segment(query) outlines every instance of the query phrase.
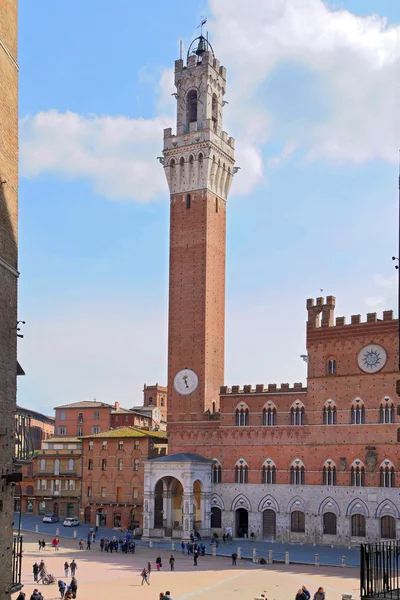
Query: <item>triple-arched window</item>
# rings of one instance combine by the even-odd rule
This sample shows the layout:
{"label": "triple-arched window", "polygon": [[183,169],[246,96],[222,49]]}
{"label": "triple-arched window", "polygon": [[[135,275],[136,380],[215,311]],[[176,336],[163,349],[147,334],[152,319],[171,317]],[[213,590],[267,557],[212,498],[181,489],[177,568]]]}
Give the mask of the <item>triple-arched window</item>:
{"label": "triple-arched window", "polygon": [[305,410],[304,406],[301,402],[297,400],[292,406],[290,411],[291,413],[291,425],[296,425],[296,426],[305,424]]}
{"label": "triple-arched window", "polygon": [[351,486],[356,487],[365,487],[365,468],[362,462],[357,458],[353,463],[351,467]]}
{"label": "triple-arched window", "polygon": [[384,460],[380,467],[380,487],[393,488],[395,487],[395,470],[393,464],[388,460]]}
{"label": "triple-arched window", "polygon": [[274,463],[271,459],[267,459],[264,463],[262,467],[262,483],[265,484],[275,484],[276,482],[276,467]]}
{"label": "triple-arched window", "polygon": [[236,411],[236,426],[245,426],[249,425],[249,412],[248,408],[243,406],[244,407],[237,408]]}
{"label": "triple-arched window", "polygon": [[351,423],[354,424],[364,424],[365,422],[365,407],[363,401],[359,398],[358,398],[352,403],[351,410]]}
{"label": "triple-arched window", "polygon": [[323,467],[323,485],[332,486],[336,485],[336,467],[332,460],[328,459],[325,463]]}
{"label": "triple-arched window", "polygon": [[266,426],[271,426],[276,425],[276,407],[271,404],[270,406],[264,407],[263,412],[263,425]]}
{"label": "triple-arched window", "polygon": [[296,459],[292,464],[290,468],[290,483],[293,485],[303,485],[305,482],[305,469],[304,465],[301,460]]}
{"label": "triple-arched window", "polygon": [[236,463],[235,470],[235,482],[238,483],[248,483],[248,466],[246,462],[242,459],[241,459]]}
{"label": "triple-arched window", "polygon": [[395,422],[395,411],[393,402],[391,401],[389,397],[385,397],[381,404],[380,409],[380,423],[384,423],[391,424]]}
{"label": "triple-arched window", "polygon": [[336,408],[335,404],[332,400],[328,400],[325,405],[323,411],[323,423],[326,425],[332,425],[336,424]]}

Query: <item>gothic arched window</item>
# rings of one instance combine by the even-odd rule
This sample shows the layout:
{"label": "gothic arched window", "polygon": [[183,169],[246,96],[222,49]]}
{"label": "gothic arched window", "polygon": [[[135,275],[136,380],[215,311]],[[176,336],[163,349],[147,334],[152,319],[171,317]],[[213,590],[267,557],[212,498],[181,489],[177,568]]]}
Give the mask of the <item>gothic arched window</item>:
{"label": "gothic arched window", "polygon": [[267,409],[266,406],[263,410],[263,425],[265,426],[269,426],[276,425],[276,408],[272,406],[268,407]]}
{"label": "gothic arched window", "polygon": [[380,423],[391,424],[395,422],[395,414],[394,405],[392,401],[388,397],[387,396],[381,404],[380,409]]}
{"label": "gothic arched window", "polygon": [[249,413],[248,408],[244,408],[242,407],[241,409],[237,408],[236,411],[236,426],[247,426],[249,423]]}
{"label": "gothic arched window", "polygon": [[395,472],[393,464],[387,460],[381,464],[380,469],[380,487],[393,488],[395,487]]}
{"label": "gothic arched window", "polygon": [[298,401],[296,401],[296,402],[291,408],[291,425],[304,425],[305,421],[305,409],[303,405]]}
{"label": "gothic arched window", "polygon": [[334,359],[330,359],[327,364],[327,373],[330,375],[336,374],[336,360]]}
{"label": "gothic arched window", "polygon": [[290,483],[293,485],[304,485],[305,481],[305,468],[301,461],[297,460],[293,462],[290,468]]}
{"label": "gothic arched window", "polygon": [[323,485],[332,486],[336,485],[336,467],[333,462],[329,459],[329,460],[325,462],[323,469]]}
{"label": "gothic arched window", "polygon": [[352,405],[351,410],[351,423],[354,424],[365,424],[365,408],[363,402],[358,397]]}
{"label": "gothic arched window", "polygon": [[187,98],[187,108],[188,124],[192,123],[197,121],[197,105],[198,101],[197,96],[197,92],[196,90],[192,90],[188,93]]}
{"label": "gothic arched window", "polygon": [[262,483],[267,484],[275,484],[276,482],[276,468],[274,464],[273,463],[271,464],[264,464],[262,468]]}
{"label": "gothic arched window", "polygon": [[354,487],[365,487],[365,468],[363,464],[359,459],[353,462],[351,469],[351,485]]}
{"label": "gothic arched window", "polygon": [[222,470],[221,466],[219,462],[215,462],[212,466],[212,479],[213,483],[221,483],[222,479]]}
{"label": "gothic arched window", "polygon": [[235,483],[248,483],[248,467],[246,463],[242,459],[236,464],[235,469]]}
{"label": "gothic arched window", "polygon": [[336,408],[334,403],[330,400],[328,400],[328,401],[325,405],[323,411],[323,423],[326,425],[331,425],[336,424]]}

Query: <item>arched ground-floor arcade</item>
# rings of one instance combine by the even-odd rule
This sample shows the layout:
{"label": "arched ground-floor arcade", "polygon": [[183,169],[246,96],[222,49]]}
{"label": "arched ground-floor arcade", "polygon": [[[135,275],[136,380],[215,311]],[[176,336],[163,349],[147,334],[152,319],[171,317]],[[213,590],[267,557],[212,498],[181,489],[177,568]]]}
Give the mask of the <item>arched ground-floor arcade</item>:
{"label": "arched ground-floor arcade", "polygon": [[257,539],[276,540],[282,542],[296,542],[317,544],[356,545],[369,541],[393,540],[400,538],[400,508],[398,504],[398,490],[394,488],[349,487],[345,486],[317,486],[262,484],[221,484],[213,484],[211,499],[211,529],[221,535],[229,532],[235,537],[247,537],[253,533]]}

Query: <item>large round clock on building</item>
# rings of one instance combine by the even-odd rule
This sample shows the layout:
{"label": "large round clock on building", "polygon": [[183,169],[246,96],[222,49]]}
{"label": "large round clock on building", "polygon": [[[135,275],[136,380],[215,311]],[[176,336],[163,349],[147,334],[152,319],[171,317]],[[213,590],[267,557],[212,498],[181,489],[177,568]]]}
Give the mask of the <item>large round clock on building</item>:
{"label": "large round clock on building", "polygon": [[375,373],[381,370],[385,366],[387,359],[387,354],[386,350],[382,346],[375,344],[369,344],[360,350],[358,354],[357,360],[359,368],[363,371],[367,373]]}
{"label": "large round clock on building", "polygon": [[198,385],[198,377],[196,373],[191,369],[186,368],[181,370],[175,375],[174,380],[174,387],[177,392],[182,395],[186,395],[190,394],[195,391]]}

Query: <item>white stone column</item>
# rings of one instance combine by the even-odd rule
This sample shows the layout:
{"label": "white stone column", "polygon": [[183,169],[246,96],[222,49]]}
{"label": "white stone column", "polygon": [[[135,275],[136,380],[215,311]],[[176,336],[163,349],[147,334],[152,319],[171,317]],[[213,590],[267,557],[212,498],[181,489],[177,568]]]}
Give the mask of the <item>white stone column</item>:
{"label": "white stone column", "polygon": [[163,510],[164,518],[166,523],[166,527],[171,528],[173,525],[173,496],[171,491],[165,491],[163,495]]}
{"label": "white stone column", "polygon": [[208,536],[210,535],[211,527],[211,492],[203,492],[201,495],[201,526],[203,531],[203,535]]}
{"label": "white stone column", "polygon": [[193,505],[194,497],[192,489],[188,490],[184,490],[183,497],[183,536],[182,536],[184,540],[190,540],[190,536],[193,530]]}
{"label": "white stone column", "polygon": [[150,534],[150,530],[154,528],[154,493],[146,492],[144,494],[143,517],[143,538],[148,538]]}

